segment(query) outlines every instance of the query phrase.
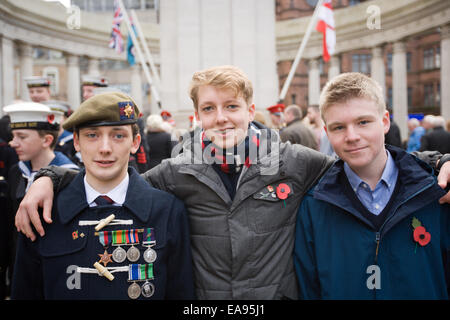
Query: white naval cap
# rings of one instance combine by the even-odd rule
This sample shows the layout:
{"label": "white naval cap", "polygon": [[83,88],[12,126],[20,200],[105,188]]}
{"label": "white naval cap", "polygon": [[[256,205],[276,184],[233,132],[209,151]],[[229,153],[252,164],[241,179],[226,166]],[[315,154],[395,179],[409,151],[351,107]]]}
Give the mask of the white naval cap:
{"label": "white naval cap", "polygon": [[56,111],[60,111],[67,115],[71,112],[71,107],[69,103],[65,101],[53,100],[50,100],[41,102],[43,104],[50,107],[50,109]]}
{"label": "white naval cap", "polygon": [[106,87],[108,86],[108,82],[106,78],[97,76],[88,75],[84,75],[83,77],[82,75],[82,85],[89,85],[101,87]]}
{"label": "white naval cap", "polygon": [[3,108],[3,111],[10,116],[10,124],[11,130],[18,129],[52,130],[58,130],[63,117],[63,112],[53,110],[49,107],[40,103],[28,102],[22,102],[10,105]]}
{"label": "white naval cap", "polygon": [[25,77],[24,79],[26,83],[28,88],[37,87],[48,87],[50,86],[50,82],[49,78],[40,76],[32,76],[30,77]]}

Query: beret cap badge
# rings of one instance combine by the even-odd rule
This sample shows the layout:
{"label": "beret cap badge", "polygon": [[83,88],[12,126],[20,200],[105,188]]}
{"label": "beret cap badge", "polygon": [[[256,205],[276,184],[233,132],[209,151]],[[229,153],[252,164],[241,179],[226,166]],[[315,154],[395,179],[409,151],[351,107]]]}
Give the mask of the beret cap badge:
{"label": "beret cap badge", "polygon": [[135,111],[134,109],[134,105],[132,101],[124,101],[122,102],[118,102],[119,109],[120,121],[132,119],[134,119],[134,115]]}
{"label": "beret cap badge", "polygon": [[[120,107],[121,109],[121,115],[123,109],[123,114],[128,118],[130,118],[134,116],[134,108],[130,104],[128,101],[127,103],[124,107],[123,105],[124,103],[119,103],[119,109]],[[122,106],[120,106],[120,104],[122,104]],[[131,103],[132,105],[132,102]]]}

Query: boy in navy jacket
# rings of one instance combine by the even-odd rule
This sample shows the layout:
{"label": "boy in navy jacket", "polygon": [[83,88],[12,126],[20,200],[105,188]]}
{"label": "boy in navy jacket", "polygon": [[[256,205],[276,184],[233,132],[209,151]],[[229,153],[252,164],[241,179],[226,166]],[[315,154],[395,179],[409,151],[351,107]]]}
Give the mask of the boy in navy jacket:
{"label": "boy in navy jacket", "polygon": [[448,204],[440,205],[437,200],[445,193],[438,185],[430,167],[405,151],[384,144],[384,135],[389,129],[390,123],[381,88],[375,81],[360,73],[345,73],[335,78],[326,85],[321,94],[320,107],[328,137],[336,153],[340,157],[303,200],[298,212],[296,231],[294,261],[302,299],[448,299],[445,274],[449,267],[447,258],[450,250],[450,213]]}
{"label": "boy in navy jacket", "polygon": [[121,93],[110,92],[98,95],[84,102],[64,123],[64,128],[74,130],[74,147],[81,153],[85,167],[68,186],[58,193],[53,208],[54,223],[46,227],[46,237],[33,242],[20,234],[11,295],[13,299],[191,299],[194,295],[190,245],[187,218],[183,203],[172,195],[149,186],[134,169],[128,167],[129,154],[136,151],[141,141],[136,122],[140,113],[138,108],[130,97]]}

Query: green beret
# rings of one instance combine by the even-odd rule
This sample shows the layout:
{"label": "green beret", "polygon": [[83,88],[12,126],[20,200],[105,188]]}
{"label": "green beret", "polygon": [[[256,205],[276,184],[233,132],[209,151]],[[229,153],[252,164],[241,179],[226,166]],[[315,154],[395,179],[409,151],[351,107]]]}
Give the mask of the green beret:
{"label": "green beret", "polygon": [[113,126],[131,124],[136,123],[140,115],[140,111],[131,97],[125,94],[118,92],[106,92],[108,93],[99,94],[92,97],[83,102],[79,107],[63,124],[64,129],[72,131],[76,128],[79,128],[89,126]]}

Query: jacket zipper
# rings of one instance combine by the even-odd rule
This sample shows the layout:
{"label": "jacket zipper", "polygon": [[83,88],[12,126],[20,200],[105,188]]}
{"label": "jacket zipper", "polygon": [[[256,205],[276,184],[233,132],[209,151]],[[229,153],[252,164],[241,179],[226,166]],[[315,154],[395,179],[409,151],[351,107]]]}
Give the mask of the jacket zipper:
{"label": "jacket zipper", "polygon": [[[376,246],[374,264],[378,266],[378,261],[379,247],[381,240],[381,232],[384,227],[389,220],[394,216],[392,214],[388,219],[384,221],[384,222],[378,231],[376,232],[375,237]],[[418,191],[406,199],[397,206],[393,212],[394,212],[402,205],[418,194],[422,192],[432,186],[435,183],[431,183]],[[374,297],[376,300],[376,290],[374,290]]]}

